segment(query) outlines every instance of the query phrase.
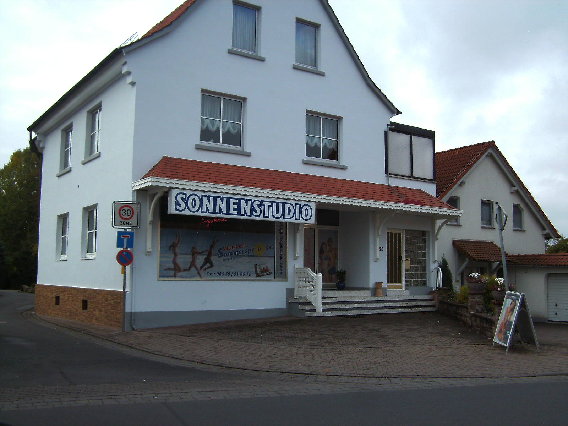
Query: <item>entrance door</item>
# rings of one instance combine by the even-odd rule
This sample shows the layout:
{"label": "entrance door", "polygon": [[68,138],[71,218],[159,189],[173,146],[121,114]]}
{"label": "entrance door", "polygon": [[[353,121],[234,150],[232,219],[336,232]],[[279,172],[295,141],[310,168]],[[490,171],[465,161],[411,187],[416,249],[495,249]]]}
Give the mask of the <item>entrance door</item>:
{"label": "entrance door", "polygon": [[330,227],[306,226],[304,229],[304,267],[309,268],[317,273],[322,273],[322,279],[323,283],[331,284],[336,282],[336,274],[338,262],[338,230]]}
{"label": "entrance door", "polygon": [[403,231],[393,230],[387,232],[387,286],[391,289],[404,289],[403,257],[404,249]]}

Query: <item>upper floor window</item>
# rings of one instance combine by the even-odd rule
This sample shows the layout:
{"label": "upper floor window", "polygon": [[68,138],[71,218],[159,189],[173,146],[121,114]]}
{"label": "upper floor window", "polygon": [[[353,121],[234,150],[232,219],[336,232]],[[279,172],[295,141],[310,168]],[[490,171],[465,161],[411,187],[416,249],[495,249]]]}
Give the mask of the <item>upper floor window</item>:
{"label": "upper floor window", "polygon": [[335,118],[318,115],[311,113],[306,113],[306,156],[313,158],[338,161],[339,139],[339,120]]}
{"label": "upper floor window", "polygon": [[258,47],[257,32],[257,17],[258,9],[254,7],[240,3],[233,3],[233,23],[232,48],[255,54],[257,54]]}
{"label": "upper floor window", "polygon": [[397,123],[391,123],[385,137],[386,149],[386,170],[387,174],[397,176],[428,180],[434,180],[434,142],[435,132]]}
{"label": "upper floor window", "polygon": [[72,126],[69,126],[62,131],[61,149],[61,153],[60,172],[71,168],[71,158],[72,140],[72,136],[73,130]]}
{"label": "upper floor window", "polygon": [[490,200],[481,200],[481,226],[486,227],[493,227],[493,202]]}
{"label": "upper floor window", "polygon": [[86,149],[86,156],[87,158],[96,154],[99,153],[100,148],[101,126],[102,106],[100,105],[94,109],[89,112],[88,119],[88,129]]}
{"label": "upper floor window", "polygon": [[97,207],[95,204],[94,206],[86,207],[83,213],[83,222],[84,244],[84,249],[83,251],[86,258],[91,258],[95,257],[97,249],[97,222],[98,216],[97,211]]}
{"label": "upper floor window", "polygon": [[523,230],[523,210],[520,204],[513,204],[513,229],[516,230]]}
{"label": "upper floor window", "polygon": [[231,146],[242,147],[242,117],[243,101],[238,99],[233,99],[228,97],[203,93],[201,105],[201,126],[200,141],[204,142],[217,143]]}
{"label": "upper floor window", "polygon": [[[457,196],[450,196],[446,202],[449,205],[457,209],[460,209],[460,198]],[[459,217],[455,217],[448,220],[447,224],[451,224],[458,225],[460,224],[459,219]]]}
{"label": "upper floor window", "polygon": [[296,64],[317,69],[318,67],[317,42],[318,25],[304,21],[296,20],[295,60]]}
{"label": "upper floor window", "polygon": [[69,225],[69,213],[64,213],[66,214],[59,215],[57,219],[58,238],[57,243],[57,252],[59,260],[66,260],[67,258],[68,239]]}

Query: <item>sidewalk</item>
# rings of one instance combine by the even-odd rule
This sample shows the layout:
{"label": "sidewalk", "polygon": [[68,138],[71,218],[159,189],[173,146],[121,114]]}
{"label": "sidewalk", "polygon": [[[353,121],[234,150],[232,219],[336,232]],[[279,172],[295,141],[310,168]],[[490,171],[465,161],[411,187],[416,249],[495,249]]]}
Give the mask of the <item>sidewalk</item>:
{"label": "sidewalk", "polygon": [[568,324],[535,324],[536,332],[540,345],[540,350],[517,343],[506,353],[504,347],[492,345],[491,340],[473,332],[455,320],[435,313],[424,313],[370,315],[357,317],[305,318],[282,318],[202,324],[125,332],[58,319],[39,317],[45,321],[99,338],[150,353],[209,366],[225,367],[246,370],[311,375],[381,378],[493,378],[568,375]]}

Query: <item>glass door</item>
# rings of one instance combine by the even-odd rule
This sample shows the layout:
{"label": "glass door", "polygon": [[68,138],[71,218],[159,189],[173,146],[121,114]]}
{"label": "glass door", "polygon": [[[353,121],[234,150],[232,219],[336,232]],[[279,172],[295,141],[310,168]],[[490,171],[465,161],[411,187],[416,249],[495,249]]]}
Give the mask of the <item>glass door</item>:
{"label": "glass door", "polygon": [[404,289],[403,256],[404,250],[403,243],[404,245],[403,232],[396,230],[387,231],[387,286],[391,289]]}

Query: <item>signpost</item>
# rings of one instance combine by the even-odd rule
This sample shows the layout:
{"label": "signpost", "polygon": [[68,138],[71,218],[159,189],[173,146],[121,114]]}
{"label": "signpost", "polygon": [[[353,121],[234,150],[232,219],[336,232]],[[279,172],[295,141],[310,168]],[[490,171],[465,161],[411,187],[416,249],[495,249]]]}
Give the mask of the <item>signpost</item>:
{"label": "signpost", "polygon": [[[130,229],[139,228],[141,206],[140,202],[128,201],[114,201],[112,208],[112,226],[115,228],[121,228],[123,231],[117,231],[117,241],[116,246],[120,249],[116,256],[116,260],[121,266],[121,273],[123,276],[123,297],[124,311],[126,315],[126,266],[131,265],[134,259],[134,255],[131,250],[134,246],[134,232],[128,230]],[[123,332],[126,326],[123,323]]]}
{"label": "signpost", "polygon": [[139,228],[140,206],[140,202],[128,201],[114,201],[113,204],[113,227],[126,229],[127,228]]}

